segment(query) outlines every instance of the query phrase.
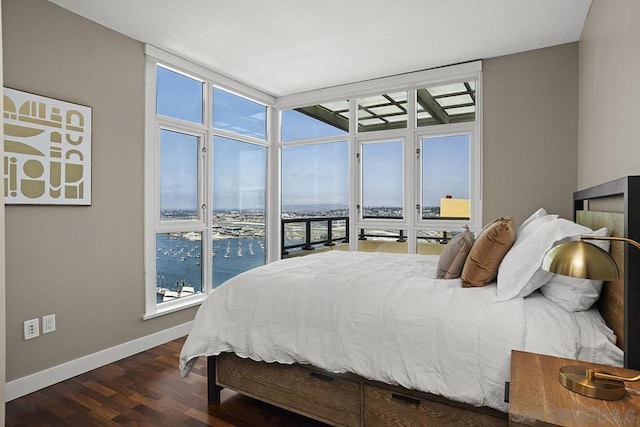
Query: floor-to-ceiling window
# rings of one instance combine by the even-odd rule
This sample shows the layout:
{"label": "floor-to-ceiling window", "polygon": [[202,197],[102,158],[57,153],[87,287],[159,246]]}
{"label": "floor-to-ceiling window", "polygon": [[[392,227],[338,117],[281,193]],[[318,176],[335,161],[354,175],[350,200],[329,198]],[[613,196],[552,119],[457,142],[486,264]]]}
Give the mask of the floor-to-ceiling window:
{"label": "floor-to-ceiling window", "polygon": [[[277,100],[282,107],[280,148],[281,152],[282,238],[283,256],[303,255],[329,249],[438,254],[448,240],[468,226],[475,233],[481,224],[481,142],[479,136],[480,64],[473,64],[457,77],[444,73],[433,78],[426,72],[413,75],[403,84],[388,77],[390,90],[383,90],[380,82],[365,82]],[[323,216],[344,217],[345,232],[338,239]],[[349,178],[342,178],[344,173],[323,173],[344,163],[345,155],[349,160],[343,170],[349,169]],[[340,157],[336,158],[336,150],[318,150],[331,144],[341,144]],[[326,202],[339,197],[342,204],[339,210]],[[311,103],[314,97],[329,98],[327,102]],[[331,98],[327,94],[340,93],[347,99]],[[313,184],[307,182],[313,176]]]}
{"label": "floor-to-ceiling window", "polygon": [[317,247],[332,247],[338,242],[344,242],[348,237],[349,195],[349,143],[347,138],[349,130],[349,106],[347,101],[338,101],[330,103],[307,106],[281,111],[281,145],[280,149],[281,179],[280,191],[281,209],[281,253],[284,257],[315,249]]}
{"label": "floor-to-ceiling window", "polygon": [[212,189],[212,228],[211,239],[212,281],[214,288],[240,273],[265,264],[266,259],[265,222],[266,200],[266,172],[267,147],[221,136],[213,136]]}
{"label": "floor-to-ceiling window", "polygon": [[274,260],[334,249],[428,254],[440,252],[447,241],[466,227],[477,233],[481,223],[481,143],[480,138],[481,96],[480,63],[474,63],[275,98],[150,47],[152,54],[147,57],[147,113],[145,226],[147,318],[199,303],[206,294],[236,275]]}
{"label": "floor-to-ceiling window", "polygon": [[232,277],[266,263],[266,235],[268,139],[268,125],[269,97],[258,99],[243,93],[241,85],[227,84],[226,80],[182,61],[172,62],[148,56],[147,82],[146,207],[146,316],[150,317],[197,303],[210,291]]}

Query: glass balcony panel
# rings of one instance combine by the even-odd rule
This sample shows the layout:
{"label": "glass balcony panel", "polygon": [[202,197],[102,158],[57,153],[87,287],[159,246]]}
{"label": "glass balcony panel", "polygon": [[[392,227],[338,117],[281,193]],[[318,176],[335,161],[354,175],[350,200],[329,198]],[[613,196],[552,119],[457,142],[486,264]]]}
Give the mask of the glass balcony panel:
{"label": "glass balcony panel", "polygon": [[302,247],[306,240],[305,221],[299,221],[301,222],[288,223],[284,224],[283,228],[285,245],[285,250],[293,248],[294,246],[298,246]]}
{"label": "glass balcony panel", "polygon": [[440,255],[444,249],[449,240],[459,234],[459,231],[451,232],[453,231],[433,230],[418,230],[416,238],[416,253],[423,255]]}
{"label": "glass balcony panel", "polygon": [[329,218],[313,217],[288,218],[282,220],[283,239],[282,242],[282,257],[286,258],[294,256],[300,256],[330,250],[348,250],[348,217],[333,217]]}
{"label": "glass balcony panel", "polygon": [[340,220],[336,220],[332,221],[332,226],[331,230],[333,239],[336,240],[340,239],[348,241],[348,235],[349,231],[347,226],[348,224],[347,218]]}
{"label": "glass balcony panel", "polygon": [[361,229],[358,230],[358,250],[364,252],[376,252],[399,253],[408,253],[408,245],[406,241],[406,230],[391,230],[369,229]]}

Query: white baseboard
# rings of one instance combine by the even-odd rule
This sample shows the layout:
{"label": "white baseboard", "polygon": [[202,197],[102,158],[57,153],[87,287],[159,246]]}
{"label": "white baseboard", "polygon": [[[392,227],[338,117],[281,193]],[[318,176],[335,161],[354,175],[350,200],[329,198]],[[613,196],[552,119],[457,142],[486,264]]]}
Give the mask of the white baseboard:
{"label": "white baseboard", "polygon": [[137,339],[82,357],[12,381],[5,384],[5,398],[7,402],[86,372],[133,355],[186,335],[190,332],[193,321],[186,323]]}

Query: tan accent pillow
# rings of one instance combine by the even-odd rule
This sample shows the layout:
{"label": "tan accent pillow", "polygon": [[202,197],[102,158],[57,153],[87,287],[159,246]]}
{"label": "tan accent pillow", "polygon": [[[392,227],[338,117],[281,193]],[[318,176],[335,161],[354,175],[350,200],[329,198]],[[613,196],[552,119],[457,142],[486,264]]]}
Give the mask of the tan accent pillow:
{"label": "tan accent pillow", "polygon": [[468,255],[473,245],[473,240],[471,232],[467,229],[454,237],[448,242],[439,258],[437,269],[437,279],[454,279],[460,277],[463,268]]}
{"label": "tan accent pillow", "polygon": [[493,281],[496,277],[500,263],[515,241],[516,233],[514,222],[512,217],[500,217],[487,225],[478,236],[468,256],[463,268],[461,276],[463,287],[481,287]]}

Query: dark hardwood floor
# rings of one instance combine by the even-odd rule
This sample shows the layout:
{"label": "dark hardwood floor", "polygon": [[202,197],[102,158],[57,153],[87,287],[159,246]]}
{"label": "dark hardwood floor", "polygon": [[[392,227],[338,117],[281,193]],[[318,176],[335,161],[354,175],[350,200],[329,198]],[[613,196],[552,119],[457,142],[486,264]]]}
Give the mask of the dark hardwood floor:
{"label": "dark hardwood floor", "polygon": [[7,403],[6,408],[6,426],[166,426],[201,426],[232,427],[257,426],[272,427],[281,426],[318,427],[324,424],[237,394],[228,390],[223,390],[222,403],[214,405],[206,405],[206,359],[201,357],[196,364],[188,378],[182,379],[177,368],[179,353],[185,338],[182,338],[86,373]]}

